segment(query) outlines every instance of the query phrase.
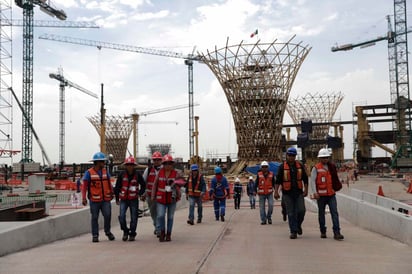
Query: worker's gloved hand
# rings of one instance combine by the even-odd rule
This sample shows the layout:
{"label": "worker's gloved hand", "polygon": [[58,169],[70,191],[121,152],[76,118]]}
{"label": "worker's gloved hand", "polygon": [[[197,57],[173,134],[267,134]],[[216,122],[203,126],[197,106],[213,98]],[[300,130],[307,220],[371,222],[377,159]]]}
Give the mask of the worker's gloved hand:
{"label": "worker's gloved hand", "polygon": [[146,201],[146,196],[144,195],[142,195],[140,199],[142,200],[140,201],[144,201],[142,202]]}
{"label": "worker's gloved hand", "polygon": [[274,197],[277,201],[280,197],[280,196],[278,192],[277,191],[274,193]]}
{"label": "worker's gloved hand", "polygon": [[87,200],[83,200],[82,203],[83,206],[86,206],[87,204]]}

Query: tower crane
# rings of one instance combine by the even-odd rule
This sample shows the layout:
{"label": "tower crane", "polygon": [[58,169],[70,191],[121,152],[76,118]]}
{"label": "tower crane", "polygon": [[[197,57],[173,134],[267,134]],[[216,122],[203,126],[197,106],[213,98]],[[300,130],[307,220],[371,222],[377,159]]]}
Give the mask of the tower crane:
{"label": "tower crane", "polygon": [[59,81],[60,93],[60,97],[59,95],[60,100],[59,125],[59,163],[63,166],[65,159],[65,87],[72,87],[82,92],[95,98],[98,98],[98,95],[90,91],[67,79],[63,75],[63,71],[60,67],[57,74],[53,73],[49,73],[49,77],[58,81]]}
{"label": "tower crane", "polygon": [[358,43],[336,46],[331,48],[332,52],[352,50],[357,47],[363,48],[375,45],[376,42],[383,41],[388,41],[388,53],[389,67],[390,89],[391,103],[396,113],[396,121],[393,125],[393,131],[397,134],[396,145],[398,151],[395,156],[395,160],[397,157],[408,158],[412,151],[407,151],[406,147],[412,145],[411,122],[411,101],[409,87],[408,49],[407,38],[407,34],[412,32],[412,28],[407,28],[406,4],[406,0],[394,0],[394,21],[395,29],[393,30],[389,14],[387,17],[388,30],[385,35],[369,40]]}
{"label": "tower crane", "polygon": [[194,154],[194,111],[193,106],[194,102],[193,93],[193,65],[194,61],[202,62],[201,56],[192,54],[185,55],[185,54],[169,51],[135,46],[112,43],[76,38],[66,36],[62,36],[50,34],[44,34],[38,37],[42,39],[55,41],[74,44],[97,47],[99,49],[104,48],[117,50],[134,52],[153,55],[175,58],[184,59],[185,63],[188,67],[188,86],[189,108],[189,157],[192,158]]}
{"label": "tower crane", "polygon": [[[22,119],[22,162],[32,162],[32,133],[29,124],[33,122],[33,58],[34,52],[33,44],[34,16],[34,7],[38,6],[42,12],[63,21],[66,20],[67,16],[63,10],[56,8],[48,0],[15,0],[15,4],[19,7],[23,9],[23,18],[22,22],[23,30],[23,75],[22,80],[23,84],[22,89],[22,104],[28,119]],[[73,28],[75,24],[68,24]],[[78,27],[89,27],[87,26],[75,26]]]}

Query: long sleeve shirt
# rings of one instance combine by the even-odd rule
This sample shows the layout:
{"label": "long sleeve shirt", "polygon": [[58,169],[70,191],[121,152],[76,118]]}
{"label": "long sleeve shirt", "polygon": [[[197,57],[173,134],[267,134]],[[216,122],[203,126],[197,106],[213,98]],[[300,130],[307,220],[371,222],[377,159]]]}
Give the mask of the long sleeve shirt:
{"label": "long sleeve shirt", "polygon": [[146,188],[146,184],[145,181],[142,176],[139,172],[135,171],[131,174],[130,175],[127,171],[123,171],[117,178],[116,183],[114,188],[114,192],[117,202],[119,199],[119,194],[122,187],[124,177],[127,176],[129,183],[133,178],[136,173],[137,184],[138,183],[139,185],[139,190],[138,195],[141,196],[145,193]]}
{"label": "long sleeve shirt", "polygon": [[[205,195],[204,194],[206,191],[206,184],[203,175],[200,175],[199,187],[199,188],[201,191],[201,195]],[[190,176],[187,180],[187,183],[185,185],[185,193],[188,194],[189,190],[189,184]],[[197,177],[192,177],[192,182],[196,182],[198,178],[197,178],[199,175],[195,176]],[[194,193],[195,183],[192,183],[192,190]]]}

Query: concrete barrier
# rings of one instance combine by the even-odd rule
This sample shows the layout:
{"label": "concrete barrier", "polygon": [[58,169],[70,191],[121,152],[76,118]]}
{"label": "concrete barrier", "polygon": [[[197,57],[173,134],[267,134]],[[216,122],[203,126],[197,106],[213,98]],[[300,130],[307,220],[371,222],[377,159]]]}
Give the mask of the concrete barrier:
{"label": "concrete barrier", "polygon": [[[1,241],[0,248],[0,256],[1,256],[55,241],[77,236],[91,232],[90,217],[90,211],[89,207],[87,207],[53,216],[51,216],[31,222],[27,222],[21,223],[15,222],[7,229],[0,231],[0,237]],[[118,218],[119,212],[119,208],[113,200],[112,205],[112,215],[111,222],[112,226],[119,226]],[[178,202],[177,209],[181,209],[187,207],[188,203],[183,193],[182,200]],[[99,223],[99,228],[103,228],[103,219],[102,214],[100,214]]]}

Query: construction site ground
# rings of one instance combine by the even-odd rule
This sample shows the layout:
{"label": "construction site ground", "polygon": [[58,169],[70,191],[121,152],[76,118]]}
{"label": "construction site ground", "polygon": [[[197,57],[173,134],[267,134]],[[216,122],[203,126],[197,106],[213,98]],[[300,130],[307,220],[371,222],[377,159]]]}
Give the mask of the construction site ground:
{"label": "construction site ground", "polygon": [[[412,265],[410,261],[412,254],[412,247],[386,237],[355,226],[341,218],[341,225],[345,240],[341,242],[334,240],[329,229],[327,239],[320,238],[316,213],[307,211],[303,227],[303,235],[294,240],[289,239],[288,222],[283,222],[278,201],[276,201],[272,225],[260,225],[259,209],[250,209],[246,195],[242,197],[241,210],[234,210],[233,200],[228,200],[226,222],[215,221],[211,202],[204,203],[204,217],[202,223],[191,226],[186,223],[188,212],[187,207],[176,211],[172,238],[171,242],[160,243],[154,235],[150,217],[139,218],[137,241],[124,243],[121,239],[122,233],[119,226],[114,226],[112,230],[116,237],[115,241],[111,242],[101,235],[99,243],[92,243],[90,233],[0,257],[0,273],[7,273],[226,273],[412,273]],[[411,201],[412,195],[405,192],[405,185],[397,179],[362,176],[359,180],[348,186],[376,193],[380,184],[386,196]],[[119,208],[114,206],[112,218],[117,218]],[[327,214],[327,227],[331,227],[330,215]],[[346,192],[346,185],[341,192]]]}

